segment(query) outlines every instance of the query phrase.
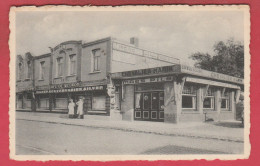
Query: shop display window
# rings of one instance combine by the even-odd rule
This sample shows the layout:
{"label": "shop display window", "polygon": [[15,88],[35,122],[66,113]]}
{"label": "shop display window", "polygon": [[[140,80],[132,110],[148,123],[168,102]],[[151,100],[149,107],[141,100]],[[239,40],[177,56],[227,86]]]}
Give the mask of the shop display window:
{"label": "shop display window", "polygon": [[92,99],[92,110],[106,110],[106,96],[93,96]]}
{"label": "shop display window", "polygon": [[182,107],[185,111],[185,109],[189,109],[196,110],[196,103],[197,97],[196,92],[197,94],[198,87],[194,85],[193,85],[188,84],[184,85],[182,93]]}
{"label": "shop display window", "polygon": [[204,97],[203,108],[206,109],[210,109],[214,110],[215,97],[214,96],[215,89],[213,88],[208,88],[208,89],[205,99]]}
{"label": "shop display window", "polygon": [[229,107],[230,109],[229,104],[229,91],[226,90],[224,94],[222,94],[221,99],[221,109],[224,110],[230,110]]}

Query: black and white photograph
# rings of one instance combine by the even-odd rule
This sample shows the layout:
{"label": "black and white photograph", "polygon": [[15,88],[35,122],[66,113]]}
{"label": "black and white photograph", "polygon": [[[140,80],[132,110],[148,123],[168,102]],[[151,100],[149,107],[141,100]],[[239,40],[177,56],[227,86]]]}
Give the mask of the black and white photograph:
{"label": "black and white photograph", "polygon": [[245,5],[193,6],[169,5],[171,6],[101,6],[73,7],[69,6],[15,7],[10,8],[10,37],[9,44],[11,56],[10,61],[10,158],[17,160],[133,160],[171,160],[214,159],[231,160],[248,158],[250,153],[249,131],[250,127],[249,85],[250,79],[250,56],[249,52],[250,30],[249,7]]}

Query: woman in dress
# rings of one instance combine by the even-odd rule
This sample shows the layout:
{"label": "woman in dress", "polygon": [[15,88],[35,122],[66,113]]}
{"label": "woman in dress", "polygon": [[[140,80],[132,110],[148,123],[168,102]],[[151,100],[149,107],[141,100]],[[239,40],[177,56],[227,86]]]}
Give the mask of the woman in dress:
{"label": "woman in dress", "polygon": [[68,111],[69,117],[70,118],[74,118],[74,112],[75,102],[74,104],[73,99],[70,99],[68,106],[69,112]]}
{"label": "woman in dress", "polygon": [[83,105],[83,100],[81,97],[77,103],[76,103],[78,106],[77,113],[79,118],[82,119],[84,118]]}

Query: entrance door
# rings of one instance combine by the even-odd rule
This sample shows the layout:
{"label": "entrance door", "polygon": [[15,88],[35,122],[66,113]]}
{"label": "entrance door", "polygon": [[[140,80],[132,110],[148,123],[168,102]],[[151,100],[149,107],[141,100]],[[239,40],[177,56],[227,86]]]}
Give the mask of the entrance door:
{"label": "entrance door", "polygon": [[162,92],[141,92],[135,94],[135,104],[134,119],[137,120],[156,121],[164,121],[164,112],[163,108],[164,100],[164,93]]}

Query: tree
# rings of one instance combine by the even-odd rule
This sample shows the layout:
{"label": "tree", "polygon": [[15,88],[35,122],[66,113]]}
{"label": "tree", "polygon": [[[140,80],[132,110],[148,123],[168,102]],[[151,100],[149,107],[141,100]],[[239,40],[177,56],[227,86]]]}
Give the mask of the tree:
{"label": "tree", "polygon": [[229,75],[242,78],[244,77],[244,47],[240,42],[236,42],[232,39],[230,39],[225,42],[221,41],[218,42],[213,46],[215,54],[212,56],[207,53],[203,53],[199,52],[193,54],[189,57],[196,61],[194,66],[200,68],[207,70],[213,71]]}

